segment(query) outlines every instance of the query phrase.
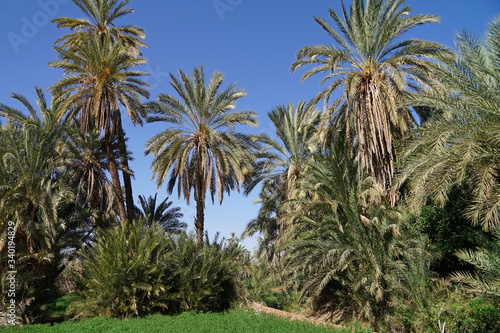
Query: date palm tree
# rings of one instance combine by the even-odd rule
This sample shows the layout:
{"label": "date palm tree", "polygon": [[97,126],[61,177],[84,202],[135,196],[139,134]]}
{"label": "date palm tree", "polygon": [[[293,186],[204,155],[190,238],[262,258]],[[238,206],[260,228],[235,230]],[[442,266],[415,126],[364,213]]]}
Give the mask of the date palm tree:
{"label": "date palm tree", "polygon": [[86,241],[86,232],[85,223],[88,217],[84,209],[76,209],[75,195],[77,191],[70,181],[72,170],[68,168],[71,157],[67,150],[68,132],[67,121],[59,122],[56,118],[56,111],[63,105],[63,100],[52,100],[49,106],[41,88],[35,88],[37,109],[23,96],[14,93],[12,97],[21,103],[28,112],[24,112],[16,108],[0,104],[0,116],[7,118],[8,122],[0,127],[0,206],[0,265],[6,267],[9,226],[15,226],[16,269],[17,273],[16,292],[16,307],[19,311],[18,315],[27,322],[42,314],[47,304],[57,296],[56,279],[64,268],[62,264],[63,250],[77,248]]}
{"label": "date palm tree", "polygon": [[[55,41],[55,45],[59,44],[59,48],[68,52],[73,52],[77,51],[82,38],[88,38],[82,36],[98,36],[103,44],[105,41],[111,49],[117,43],[123,46],[123,51],[132,57],[140,56],[140,47],[147,47],[143,40],[145,37],[144,29],[136,26],[128,25],[124,26],[115,24],[115,20],[134,11],[132,8],[124,8],[130,0],[72,0],[82,11],[88,17],[84,18],[75,18],[61,17],[51,20],[56,24],[58,28],[70,28],[73,32],[65,35]],[[127,215],[130,221],[133,220],[135,212],[131,181],[132,172],[128,165],[129,155],[126,148],[126,144],[125,133],[121,124],[121,114],[115,113],[117,128],[116,138],[119,148],[125,192],[125,199],[127,211]],[[133,121],[134,124],[142,124],[142,120],[134,114]]]}
{"label": "date palm tree", "polygon": [[473,190],[473,200],[468,209],[468,217],[476,224],[481,224],[484,230],[492,230],[500,225],[500,147],[499,143],[500,133],[500,69],[498,65],[500,61],[500,18],[490,24],[483,42],[466,33],[460,34],[455,42],[460,55],[451,61],[440,63],[435,70],[445,83],[439,89],[431,90],[415,98],[414,104],[431,106],[442,114],[433,118],[426,123],[406,150],[406,155],[409,159],[399,178],[397,185],[402,185],[408,178],[410,193],[409,200],[412,207],[418,210],[425,205],[429,197],[443,206],[448,200],[448,195],[455,184],[468,183]]}
{"label": "date palm tree", "polygon": [[138,55],[140,47],[147,47],[147,44],[142,40],[146,37],[144,29],[133,25],[119,26],[115,25],[114,21],[119,18],[135,11],[130,8],[124,8],[131,0],[72,0],[74,4],[78,6],[88,18],[79,18],[59,17],[52,20],[58,28],[70,28],[73,32],[65,35],[54,42],[64,49],[74,49],[76,45],[80,43],[80,37],[82,33],[89,34],[98,34],[103,40],[109,33],[111,45],[115,44],[118,41],[132,53]]}
{"label": "date palm tree", "polygon": [[70,175],[70,183],[77,189],[75,201],[83,207],[87,207],[91,209],[93,214],[91,221],[91,225],[95,227],[105,228],[110,226],[108,222],[111,216],[112,212],[113,203],[115,199],[112,186],[106,174],[108,166],[105,150],[104,140],[100,137],[100,133],[96,129],[89,131],[85,136],[78,126],[68,126],[69,139],[66,143],[66,148],[69,154],[68,169],[71,170]]}
{"label": "date palm tree", "polygon": [[[149,97],[149,92],[145,89],[146,84],[141,77],[148,74],[132,69],[147,62],[141,57],[130,56],[119,43],[110,48],[109,34],[102,39],[98,35],[80,36],[80,43],[76,44],[74,50],[67,50],[62,47],[55,47],[63,59],[49,63],[50,67],[63,69],[66,76],[50,88],[58,99],[68,95],[64,106],[60,109],[57,115],[60,120],[70,109],[78,115],[80,126],[84,134],[94,127],[103,133],[104,140],[111,178],[116,198],[121,224],[127,219],[114,150],[112,142],[123,130],[121,126],[120,104],[124,106],[129,116],[136,125],[142,123],[141,114],[142,110],[141,97]],[[134,210],[134,206],[128,207],[128,211]],[[131,212],[129,218],[133,216]]]}
{"label": "date palm tree", "polygon": [[308,196],[299,199],[301,204],[299,209],[291,214],[295,224],[283,246],[287,251],[288,269],[304,273],[307,277],[304,282],[302,298],[307,295],[312,297],[313,304],[318,310],[325,307],[344,315],[361,315],[376,327],[388,308],[391,290],[389,282],[396,266],[395,259],[402,251],[397,225],[401,216],[391,207],[384,202],[367,206],[364,199],[366,192],[372,191],[373,179],[360,174],[362,170],[351,156],[345,138],[331,144],[326,155],[316,153],[309,161],[308,177],[302,186],[315,192],[315,197]]}
{"label": "date palm tree", "polygon": [[[396,157],[393,145],[393,139],[405,133],[412,120],[410,110],[404,101],[407,96],[430,81],[430,70],[433,59],[449,56],[450,52],[445,46],[435,42],[416,39],[399,39],[402,35],[414,27],[425,24],[438,22],[439,18],[434,15],[410,15],[411,7],[403,6],[404,0],[354,0],[348,12],[343,3],[340,15],[329,8],[329,14],[335,23],[336,29],[332,27],[322,18],[315,17],[315,21],[321,26],[334,41],[333,45],[312,45],[303,47],[296,53],[296,60],[291,67],[292,72],[304,67],[314,65],[301,76],[302,81],[314,76],[323,75],[322,84],[329,82],[326,88],[317,94],[309,104],[315,105],[323,99],[323,115],[320,127],[323,132],[330,124],[334,127],[344,127],[351,146],[357,148],[363,168],[371,173],[383,190],[389,193],[392,182]],[[336,97],[330,104],[331,96]]]}
{"label": "date palm tree", "polygon": [[141,195],[139,197],[140,209],[138,206],[136,209],[139,213],[135,215],[141,215],[145,218],[147,226],[150,226],[154,223],[159,223],[165,231],[172,232],[181,232],[188,226],[179,220],[184,216],[180,211],[180,207],[171,207],[173,202],[168,200],[169,198],[167,197],[157,205],[157,193],[154,197],[150,196],[146,199],[146,197]]}
{"label": "date palm tree", "polygon": [[[15,212],[11,217],[18,225],[18,230],[25,233],[28,244],[41,230],[37,224],[38,220],[45,220],[46,225],[43,231],[48,241],[54,237],[54,229],[58,214],[57,207],[52,201],[62,201],[62,197],[54,193],[60,193],[70,199],[74,196],[65,184],[57,184],[57,175],[65,166],[66,161],[63,152],[63,146],[66,136],[64,126],[57,122],[55,116],[55,111],[60,107],[60,103],[53,103],[48,107],[43,91],[39,88],[35,88],[37,99],[38,111],[23,95],[13,94],[13,98],[22,103],[27,110],[29,114],[0,103],[0,116],[6,117],[9,121],[3,129],[2,154],[5,176],[0,193],[0,207],[4,209],[13,208]],[[36,216],[40,212],[41,217]],[[54,194],[54,198],[49,197]]]}
{"label": "date palm tree", "polygon": [[204,221],[204,212],[206,192],[209,191],[213,203],[216,193],[219,203],[222,203],[224,193],[234,189],[239,190],[251,168],[251,164],[255,157],[254,150],[255,144],[249,136],[235,130],[236,125],[257,126],[256,112],[250,111],[235,111],[236,101],[245,96],[244,90],[235,88],[234,83],[222,91],[218,91],[223,83],[223,74],[216,71],[206,84],[203,66],[198,66],[193,71],[191,78],[179,69],[179,79],[170,73],[171,84],[181,99],[169,94],[160,94],[157,101],[146,103],[146,107],[150,115],[147,119],[148,122],[166,122],[167,129],[146,141],[146,154],[154,154],[154,159],[151,168],[160,188],[170,173],[167,190],[170,194],[178,181],[178,196],[184,195],[189,205],[192,189],[194,189],[194,198],[196,202],[196,213],[195,224],[199,246],[203,245]]}
{"label": "date palm tree", "polygon": [[269,136],[263,134],[254,137],[262,146],[258,155],[259,159],[254,168],[254,177],[246,184],[245,192],[249,193],[257,184],[262,183],[262,188],[259,195],[259,199],[255,202],[261,204],[257,218],[249,222],[244,233],[245,238],[259,232],[263,238],[259,241],[259,253],[266,252],[267,259],[272,263],[272,267],[277,271],[282,282],[282,264],[280,259],[282,254],[277,249],[282,239],[282,231],[287,227],[283,212],[283,204],[300,190],[298,183],[307,171],[307,161],[318,148],[316,134],[319,121],[319,113],[315,110],[306,110],[306,101],[300,101],[296,106],[292,103],[275,107],[268,114],[276,130],[276,140]]}
{"label": "date palm tree", "polygon": [[264,187],[269,186],[273,183],[279,183],[282,185],[280,190],[286,192],[286,197],[290,197],[292,193],[296,188],[297,181],[305,171],[306,167],[306,162],[313,152],[317,150],[318,145],[316,135],[317,130],[316,127],[319,122],[319,113],[314,110],[307,111],[305,101],[300,101],[296,107],[292,103],[275,107],[268,115],[275,128],[278,141],[264,134],[254,137],[263,145],[261,149],[260,160],[254,169],[256,176],[253,180],[246,188],[247,193],[253,189],[259,182],[264,181]]}

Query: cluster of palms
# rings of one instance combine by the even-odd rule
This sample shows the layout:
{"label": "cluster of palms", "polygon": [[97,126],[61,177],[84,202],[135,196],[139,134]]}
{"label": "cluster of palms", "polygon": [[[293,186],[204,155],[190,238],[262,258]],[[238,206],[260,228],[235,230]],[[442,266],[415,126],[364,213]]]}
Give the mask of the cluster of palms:
{"label": "cluster of palms", "polygon": [[[417,212],[431,200],[444,205],[453,186],[466,183],[473,193],[466,217],[490,232],[500,223],[499,149],[500,21],[492,22],[483,43],[465,34],[457,38],[458,55],[439,43],[417,39],[404,40],[401,36],[414,27],[440,21],[435,15],[412,15],[403,0],[353,1],[349,11],[342,5],[341,15],[329,9],[335,28],[319,17],[314,18],[333,40],[331,45],[305,46],[298,51],[291,71],[308,68],[301,80],[320,75],[326,87],[308,102],[276,106],[269,114],[277,140],[265,135],[251,136],[234,130],[236,125],[258,126],[255,111],[235,111],[237,101],[246,94],[232,84],[223,89],[223,74],[217,71],[206,81],[203,66],[196,67],[190,76],[181,70],[169,76],[176,95],[160,94],[155,101],[143,103],[140,99],[149,97],[144,73],[136,68],[146,62],[139,49],[146,46],[143,29],[133,26],[116,26],[113,21],[131,12],[126,0],[72,0],[88,17],[83,19],[61,17],[53,20],[58,27],[72,30],[54,43],[59,59],[48,66],[64,70],[64,77],[49,89],[52,94],[50,107],[41,89],[36,88],[38,111],[23,96],[12,95],[28,109],[28,114],[2,104],[0,114],[9,120],[0,127],[0,197],[1,253],[6,254],[7,221],[15,221],[18,250],[26,277],[25,320],[32,317],[52,294],[65,256],[94,243],[105,251],[110,235],[102,231],[119,223],[122,237],[141,217],[146,228],[162,227],[163,232],[179,232],[186,228],[179,209],[166,199],[157,206],[156,197],[139,197],[142,210],[134,205],[126,134],[121,123],[124,110],[135,125],[165,121],[167,129],[146,141],[145,153],[155,155],[151,167],[159,188],[167,181],[167,192],[172,193],[177,184],[178,195],[190,202],[192,189],[196,206],[196,241],[199,254],[212,249],[204,245],[204,213],[206,194],[222,203],[225,193],[244,188],[245,194],[260,186],[260,214],[248,224],[245,236],[261,232],[258,253],[260,269],[269,269],[284,291],[292,283],[313,306],[338,315],[369,319],[376,327],[403,300],[410,300],[416,310],[427,309],[423,282],[432,277],[429,267],[432,257],[426,239],[404,223],[407,211]],[[498,295],[498,274],[487,265],[489,280],[485,281],[468,272],[455,273],[454,279],[479,290]],[[485,260],[496,263],[495,251],[463,251],[458,256],[480,267]],[[39,291],[28,292],[35,277],[43,282]],[[82,258],[92,261],[91,246]],[[147,260],[157,260],[155,249]],[[138,313],[136,304],[129,305]]]}
{"label": "cluster of palms", "polygon": [[[314,308],[326,311],[338,320],[345,320],[352,316],[370,321],[378,330],[381,323],[396,329],[412,329],[418,320],[406,316],[409,312],[431,317],[431,295],[439,285],[431,268],[439,252],[429,245],[429,240],[412,225],[412,216],[429,204],[448,205],[448,195],[459,185],[470,189],[470,200],[465,217],[486,231],[494,230],[500,221],[498,194],[498,115],[500,24],[498,20],[492,23],[482,42],[466,34],[459,35],[457,42],[458,54],[438,43],[415,39],[405,40],[400,37],[410,29],[423,24],[439,22],[434,15],[409,15],[411,9],[402,1],[353,1],[349,11],[344,6],[341,14],[328,10],[335,28],[320,18],[314,18],[333,40],[333,44],[307,46],[298,50],[292,72],[307,66],[301,80],[320,75],[326,87],[305,105],[278,107],[268,115],[276,127],[278,142],[267,137],[257,137],[263,145],[254,168],[254,181],[247,185],[248,192],[261,182],[262,186],[258,202],[262,204],[257,218],[248,223],[245,235],[259,234],[259,265],[266,262],[272,278],[278,273],[280,286],[283,291],[297,288],[302,291],[302,300],[309,300]],[[452,273],[450,281],[461,282],[475,291],[498,295],[498,246],[493,242],[488,249],[460,250],[456,256],[480,270],[477,274],[470,270]],[[322,101],[322,113],[313,109]],[[473,243],[479,245],[482,240],[476,239]]]}

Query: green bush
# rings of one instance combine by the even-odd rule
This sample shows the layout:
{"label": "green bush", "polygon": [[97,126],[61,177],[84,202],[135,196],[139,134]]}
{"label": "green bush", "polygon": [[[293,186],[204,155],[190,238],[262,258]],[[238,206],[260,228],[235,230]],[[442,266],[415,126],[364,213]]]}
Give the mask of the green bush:
{"label": "green bush", "polygon": [[82,250],[80,257],[83,272],[78,284],[77,296],[80,300],[70,307],[68,314],[87,317],[106,315],[113,317],[120,317],[137,316],[168,309],[169,297],[168,288],[170,276],[165,256],[169,239],[165,237],[164,231],[157,223],[148,227],[143,219],[124,226],[117,226],[98,235],[96,241]]}
{"label": "green bush", "polygon": [[474,298],[461,303],[453,303],[441,317],[443,317],[440,321],[446,321],[446,325],[450,332],[485,332],[500,332],[500,299],[496,298],[491,298],[484,296]]}
{"label": "green bush", "polygon": [[267,258],[259,257],[255,258],[247,257],[248,265],[247,263],[248,273],[243,280],[244,287],[246,292],[246,297],[254,301],[259,302],[264,301],[264,297],[268,295],[270,291],[273,287],[275,282],[271,273],[272,269],[271,264],[267,260]]}
{"label": "green bush", "polygon": [[456,291],[449,294],[446,298],[435,301],[432,305],[431,310],[427,313],[409,313],[407,319],[412,325],[412,329],[417,332],[425,332],[429,333],[434,332],[441,331],[444,325],[446,332],[455,333],[461,333],[465,332],[470,333],[476,333],[500,332],[500,298],[481,296],[471,298],[458,291]]}
{"label": "green bush", "polygon": [[449,194],[449,199],[447,203],[443,208],[429,203],[422,210],[419,216],[415,216],[410,219],[410,224],[416,230],[425,234],[430,238],[431,244],[435,246],[435,260],[431,268],[443,277],[445,277],[457,270],[469,270],[473,267],[460,259],[454,254],[461,249],[472,249],[483,245],[491,240],[491,236],[486,232],[482,231],[480,226],[473,226],[470,221],[466,216],[467,207],[471,201],[471,195],[470,191],[463,187],[455,186]]}
{"label": "green bush", "polygon": [[237,259],[243,248],[236,244],[226,246],[224,239],[218,242],[216,237],[212,243],[207,238],[201,250],[197,245],[194,235],[185,236],[179,235],[175,242],[171,242],[172,247],[167,255],[167,261],[172,264],[173,284],[172,289],[175,293],[175,299],[179,311],[189,311],[202,312],[227,310],[237,298],[239,289],[237,277],[238,265]]}
{"label": "green bush", "polygon": [[283,310],[284,306],[286,302],[286,298],[282,291],[278,291],[280,292],[272,291],[270,293],[263,297],[264,303],[269,307],[281,310]]}
{"label": "green bush", "polygon": [[68,310],[68,316],[81,317],[89,317],[102,316],[119,317],[141,316],[153,313],[178,313],[186,311],[204,312],[213,311],[223,311],[229,309],[239,294],[238,269],[238,256],[244,250],[237,244],[226,245],[224,240],[209,242],[207,239],[202,247],[198,247],[194,235],[167,235],[160,225],[156,224],[149,226],[142,219],[126,226],[119,226],[101,233],[93,244],[87,246],[80,255],[83,273],[77,284],[77,299]]}

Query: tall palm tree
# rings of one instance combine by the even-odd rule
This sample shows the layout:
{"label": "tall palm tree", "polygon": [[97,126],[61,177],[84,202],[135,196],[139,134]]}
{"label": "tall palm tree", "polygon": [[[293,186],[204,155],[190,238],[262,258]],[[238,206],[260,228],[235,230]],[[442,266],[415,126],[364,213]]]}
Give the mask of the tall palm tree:
{"label": "tall palm tree", "polygon": [[58,28],[69,28],[74,32],[67,34],[56,40],[55,44],[59,44],[64,49],[74,49],[76,45],[80,43],[80,37],[82,33],[89,35],[94,34],[98,35],[103,39],[108,34],[111,36],[110,41],[112,45],[119,42],[133,54],[139,54],[139,47],[147,47],[147,45],[143,40],[145,37],[145,30],[139,27],[130,25],[122,26],[116,26],[114,22],[117,19],[127,14],[134,12],[132,8],[124,8],[131,0],[72,0],[74,4],[78,6],[88,18],[79,18],[59,17],[52,20]]}
{"label": "tall palm tree", "polygon": [[275,128],[278,141],[266,135],[259,135],[254,138],[263,144],[260,153],[260,161],[256,165],[254,169],[256,176],[246,187],[247,193],[253,189],[259,182],[264,181],[264,187],[274,183],[280,182],[282,185],[280,189],[289,197],[296,188],[296,184],[301,175],[305,172],[306,166],[306,162],[313,152],[317,150],[316,127],[319,122],[319,114],[316,110],[306,111],[306,102],[300,101],[296,108],[292,102],[287,105],[280,105],[273,109],[268,115]]}
{"label": "tall palm tree", "polygon": [[167,197],[157,205],[157,193],[154,197],[150,196],[146,199],[146,197],[141,195],[139,197],[140,209],[138,206],[136,209],[139,213],[135,215],[142,215],[145,219],[148,226],[151,226],[153,223],[157,223],[162,226],[165,231],[172,232],[181,232],[187,227],[186,223],[181,222],[179,219],[183,217],[183,215],[180,211],[180,207],[171,207],[173,203],[172,201],[168,201],[169,198]]}
{"label": "tall palm tree", "polygon": [[[118,207],[118,211],[122,225],[127,219],[116,161],[112,140],[122,132],[119,104],[123,105],[132,121],[137,124],[142,122],[140,113],[142,112],[141,97],[149,97],[149,93],[144,87],[148,85],[140,78],[147,73],[131,69],[147,62],[144,58],[130,56],[119,43],[110,48],[109,40],[110,36],[106,35],[103,40],[98,35],[91,35],[87,37],[81,35],[79,44],[75,45],[75,50],[68,51],[61,47],[54,48],[61,54],[63,60],[50,62],[48,66],[63,69],[66,76],[50,88],[58,98],[69,96],[64,106],[57,115],[60,120],[69,109],[78,114],[81,129],[84,134],[92,128],[102,131],[107,155],[110,173]],[[134,210],[134,205],[128,211]],[[130,213],[129,219],[135,213]]]}
{"label": "tall palm tree", "polygon": [[[316,21],[334,41],[334,45],[313,45],[300,48],[296,55],[296,60],[291,67],[292,72],[310,65],[315,65],[301,76],[302,81],[314,76],[323,75],[322,84],[329,82],[328,86],[314,97],[309,104],[314,105],[323,100],[323,115],[321,125],[323,131],[330,124],[336,127],[345,126],[345,136],[350,137],[350,145],[357,148],[363,168],[371,174],[386,193],[391,187],[396,157],[393,145],[394,136],[404,134],[411,122],[411,113],[405,102],[405,97],[430,82],[430,69],[433,59],[449,56],[451,51],[439,43],[417,39],[399,39],[403,34],[417,26],[440,21],[436,15],[410,15],[411,7],[402,5],[405,0],[353,0],[349,13],[342,2],[342,13],[339,15],[330,8],[329,13],[335,24],[337,29],[332,28],[323,18],[315,17]],[[331,95],[335,96],[335,100],[330,103]]]}
{"label": "tall palm tree", "polygon": [[283,204],[297,193],[299,180],[307,173],[307,161],[318,146],[316,135],[316,127],[319,122],[319,113],[315,110],[306,111],[306,102],[300,101],[296,106],[292,103],[275,107],[267,114],[275,127],[277,140],[265,135],[254,136],[262,146],[258,155],[259,159],[254,168],[254,174],[250,182],[246,183],[245,193],[249,193],[256,185],[262,182],[262,188],[259,195],[259,199],[255,202],[261,204],[257,218],[249,222],[244,233],[245,238],[259,232],[264,236],[259,242],[259,253],[265,251],[267,258],[282,278],[282,264],[280,258],[282,254],[277,250],[283,230],[286,226],[283,211]]}
{"label": "tall palm tree", "polygon": [[[63,28],[67,27],[74,31],[56,40],[55,44],[59,44],[60,49],[70,52],[76,52],[83,36],[97,36],[111,48],[117,43],[123,46],[123,51],[132,57],[140,56],[140,47],[147,47],[143,40],[145,37],[145,33],[143,29],[139,27],[130,25],[122,26],[116,26],[115,20],[134,11],[132,8],[124,8],[130,0],[72,0],[82,11],[88,17],[79,19],[65,17],[61,17],[51,20],[56,24],[58,28]],[[126,148],[125,135],[121,123],[121,117],[119,112],[115,114],[117,127],[117,143],[119,147],[123,178],[125,190],[125,197],[128,219],[133,220],[135,212],[131,181],[131,176],[132,172],[128,165],[129,155]],[[141,118],[133,115],[133,124],[142,124]]]}
{"label": "tall palm tree", "polygon": [[251,169],[251,164],[254,159],[254,143],[249,136],[235,130],[236,125],[257,126],[256,113],[252,111],[230,111],[236,108],[236,101],[246,95],[243,89],[234,89],[234,83],[222,91],[218,91],[223,82],[223,74],[216,71],[206,84],[202,65],[193,69],[192,78],[179,69],[179,79],[170,73],[171,84],[181,99],[168,94],[159,94],[157,102],[150,102],[145,105],[150,114],[148,122],[166,122],[168,126],[166,130],[150,138],[146,143],[146,154],[155,154],[151,167],[157,180],[158,187],[162,185],[170,171],[167,191],[171,194],[177,181],[178,183],[178,195],[183,194],[189,205],[192,188],[197,210],[195,224],[199,246],[203,245],[205,194],[209,190],[213,203],[216,193],[221,204],[225,192],[230,193],[230,190],[239,189]]}
{"label": "tall palm tree", "polygon": [[410,193],[409,202],[417,211],[424,205],[429,197],[439,204],[444,205],[453,186],[465,182],[473,189],[473,201],[468,210],[468,215],[475,224],[481,224],[484,230],[490,230],[500,226],[500,144],[500,69],[498,65],[500,61],[499,43],[500,35],[500,18],[491,23],[483,42],[466,33],[458,35],[456,42],[459,54],[453,61],[442,62],[436,67],[436,72],[442,79],[444,84],[437,89],[428,91],[415,98],[414,103],[420,105],[427,105],[439,111],[442,115],[432,118],[426,123],[406,150],[407,163],[400,176],[397,185],[402,185],[408,178]]}

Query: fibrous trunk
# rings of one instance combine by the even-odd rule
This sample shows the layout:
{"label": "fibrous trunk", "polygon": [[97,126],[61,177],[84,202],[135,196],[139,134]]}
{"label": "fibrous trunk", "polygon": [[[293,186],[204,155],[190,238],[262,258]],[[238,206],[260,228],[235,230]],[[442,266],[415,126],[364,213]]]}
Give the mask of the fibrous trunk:
{"label": "fibrous trunk", "polygon": [[118,116],[118,126],[117,132],[118,144],[120,152],[120,157],[123,168],[122,173],[124,180],[125,194],[126,210],[129,222],[131,222],[135,217],[135,207],[133,197],[130,171],[128,163],[128,156],[126,146],[125,137],[125,133],[121,125],[121,118],[122,117]]}
{"label": "fibrous trunk", "polygon": [[196,216],[195,225],[197,236],[197,245],[201,248],[203,244],[204,222],[204,210],[205,196],[204,185],[203,187],[204,182],[203,175],[204,175],[202,162],[200,156],[197,161],[196,182],[196,192],[195,190],[196,208],[197,212]]}
{"label": "fibrous trunk", "polygon": [[359,153],[361,156],[363,168],[372,175],[385,193],[390,189],[394,172],[394,168],[395,156],[392,144],[391,127],[392,121],[385,94],[380,89],[372,78],[367,78],[360,86],[360,92],[359,97],[354,104],[354,114]]}
{"label": "fibrous trunk", "polygon": [[109,133],[106,133],[104,137],[105,141],[106,151],[108,159],[110,173],[113,187],[117,204],[120,221],[121,225],[124,226],[127,220],[127,218],[123,198],[118,171],[115,159],[111,142],[110,135]]}

